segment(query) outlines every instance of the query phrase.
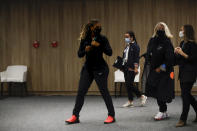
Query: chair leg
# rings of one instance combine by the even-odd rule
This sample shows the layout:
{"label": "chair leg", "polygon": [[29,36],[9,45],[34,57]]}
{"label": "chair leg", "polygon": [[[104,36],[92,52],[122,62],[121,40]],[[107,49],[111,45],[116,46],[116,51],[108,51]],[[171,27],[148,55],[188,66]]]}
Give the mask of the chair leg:
{"label": "chair leg", "polygon": [[1,95],[3,98],[3,91],[4,87],[2,86],[4,86],[2,82],[1,84]]}
{"label": "chair leg", "polygon": [[12,90],[11,92],[12,88],[12,83],[10,82],[9,81],[8,86],[9,90],[8,88],[9,92],[9,96],[12,96]]}
{"label": "chair leg", "polygon": [[27,82],[25,82],[26,94],[27,97],[29,95],[28,90]]}
{"label": "chair leg", "polygon": [[26,82],[22,83],[24,84],[25,94],[27,96],[28,96],[27,83]]}
{"label": "chair leg", "polygon": [[117,93],[116,95],[117,89],[117,83],[115,81],[115,98],[117,97]]}
{"label": "chair leg", "polygon": [[121,97],[122,89],[122,83],[120,83],[120,95]]}
{"label": "chair leg", "polygon": [[20,85],[21,97],[23,97],[23,94],[24,90],[23,92],[24,88],[24,84],[23,83],[19,83]]}

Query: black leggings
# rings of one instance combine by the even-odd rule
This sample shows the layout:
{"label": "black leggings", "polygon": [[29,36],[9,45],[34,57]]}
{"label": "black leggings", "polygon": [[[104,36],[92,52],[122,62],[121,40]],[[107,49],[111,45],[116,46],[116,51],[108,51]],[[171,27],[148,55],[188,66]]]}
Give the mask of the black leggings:
{"label": "black leggings", "polygon": [[107,87],[107,82],[109,71],[108,67],[103,68],[105,69],[99,70],[94,70],[96,71],[88,70],[85,66],[82,69],[79,84],[78,94],[77,94],[75,106],[73,110],[73,115],[75,115],[79,117],[79,114],[84,103],[84,98],[93,80],[95,79],[96,83],[97,84],[100,91],[107,107],[108,111],[108,115],[113,116],[114,118],[115,114],[113,103]]}
{"label": "black leggings", "polygon": [[128,97],[129,100],[132,101],[133,101],[133,93],[135,93],[137,97],[140,97],[142,95],[137,86],[136,88],[134,85],[135,74],[134,71],[125,70],[124,72],[124,76],[127,89]]}
{"label": "black leggings", "polygon": [[180,83],[181,89],[181,94],[183,106],[182,109],[182,113],[180,119],[181,120],[186,121],[188,116],[189,108],[190,110],[190,105],[193,107],[196,113],[197,116],[197,102],[193,96],[191,94],[191,90],[193,86],[194,82],[188,82],[186,83]]}

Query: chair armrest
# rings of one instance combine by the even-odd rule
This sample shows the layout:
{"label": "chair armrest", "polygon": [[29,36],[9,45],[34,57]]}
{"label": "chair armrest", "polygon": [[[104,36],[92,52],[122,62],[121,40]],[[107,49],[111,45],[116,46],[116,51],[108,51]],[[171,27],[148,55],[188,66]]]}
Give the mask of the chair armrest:
{"label": "chair armrest", "polygon": [[7,76],[6,71],[2,71],[4,72],[0,72],[0,82],[6,82]]}
{"label": "chair armrest", "polygon": [[6,71],[2,71],[4,72],[0,72],[0,77],[2,77],[6,76]]}

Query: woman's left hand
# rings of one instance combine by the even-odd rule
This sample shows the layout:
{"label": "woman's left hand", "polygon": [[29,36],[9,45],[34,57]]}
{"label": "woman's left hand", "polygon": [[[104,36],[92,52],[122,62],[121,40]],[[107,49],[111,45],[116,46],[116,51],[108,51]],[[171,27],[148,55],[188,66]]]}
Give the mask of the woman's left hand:
{"label": "woman's left hand", "polygon": [[161,71],[160,67],[159,67],[154,70],[158,73],[162,72]]}

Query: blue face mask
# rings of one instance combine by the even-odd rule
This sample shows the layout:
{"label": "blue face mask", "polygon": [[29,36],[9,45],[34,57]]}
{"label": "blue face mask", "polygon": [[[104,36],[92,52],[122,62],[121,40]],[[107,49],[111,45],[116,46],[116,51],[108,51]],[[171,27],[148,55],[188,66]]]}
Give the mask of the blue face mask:
{"label": "blue face mask", "polygon": [[130,38],[125,38],[125,43],[130,44],[128,43],[132,43],[131,42]]}

